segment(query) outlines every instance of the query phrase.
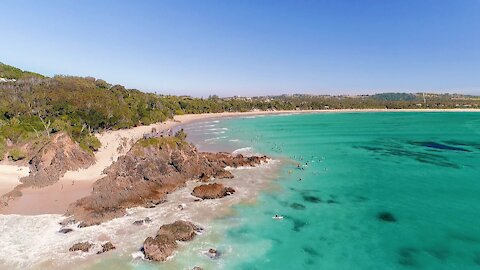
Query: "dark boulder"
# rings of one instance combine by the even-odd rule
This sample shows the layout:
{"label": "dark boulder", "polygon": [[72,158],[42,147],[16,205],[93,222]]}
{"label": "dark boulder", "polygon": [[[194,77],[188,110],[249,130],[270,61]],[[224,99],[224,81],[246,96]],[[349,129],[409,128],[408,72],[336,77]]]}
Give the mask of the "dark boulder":
{"label": "dark boulder", "polygon": [[160,228],[157,233],[157,235],[160,235],[164,234],[173,236],[174,239],[178,241],[189,241],[193,239],[195,237],[196,233],[196,227],[193,223],[181,220],[177,221],[174,222],[174,223],[163,225]]}
{"label": "dark boulder", "polygon": [[193,189],[192,195],[199,198],[204,199],[213,199],[222,198],[229,195],[233,194],[235,191],[233,188],[225,187],[221,184],[215,183],[211,184],[206,184],[198,186]]}
{"label": "dark boulder", "polygon": [[97,253],[98,254],[104,253],[109,251],[112,250],[116,249],[116,247],[110,242],[106,242],[106,243],[102,245],[102,250]]}
{"label": "dark boulder", "polygon": [[163,235],[158,235],[154,237],[148,237],[144,242],[143,247],[143,251],[145,255],[145,258],[150,260],[157,261],[165,261],[168,257],[172,255],[175,250],[178,246],[176,242],[174,237],[171,235],[161,234]]}
{"label": "dark boulder", "polygon": [[92,243],[88,242],[80,242],[75,244],[68,250],[72,252],[77,251],[88,252],[93,245]]}

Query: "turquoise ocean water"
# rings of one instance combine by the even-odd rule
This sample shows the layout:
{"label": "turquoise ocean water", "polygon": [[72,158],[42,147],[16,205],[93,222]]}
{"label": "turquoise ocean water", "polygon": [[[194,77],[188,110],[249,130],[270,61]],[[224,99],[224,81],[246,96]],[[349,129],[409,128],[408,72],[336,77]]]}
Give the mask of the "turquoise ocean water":
{"label": "turquoise ocean water", "polygon": [[[294,163],[285,165],[274,190],[264,192],[255,204],[237,206],[233,215],[215,221],[217,227],[227,228],[221,241],[228,251],[221,264],[228,269],[480,269],[480,113],[395,113],[347,113],[313,114],[243,118],[222,121],[219,125],[229,129],[220,136],[221,143],[244,147],[251,147],[256,151],[278,158],[290,159],[303,166],[299,169]],[[284,220],[271,219],[275,214],[282,215]]]}
{"label": "turquoise ocean water", "polygon": [[[234,150],[239,148],[269,155],[283,164],[278,177],[269,188],[264,190],[255,202],[236,205],[230,214],[213,220],[207,233],[184,245],[172,260],[166,263],[153,263],[134,261],[126,257],[105,259],[90,269],[191,269],[196,265],[209,269],[454,269],[480,269],[480,113],[453,113],[435,112],[429,113],[394,112],[390,113],[337,113],[303,114],[225,119],[193,124],[185,128],[192,140],[199,142],[200,149]],[[223,255],[217,260],[211,260],[201,252],[210,247],[216,247]],[[275,215],[284,216],[281,220],[271,219]]]}

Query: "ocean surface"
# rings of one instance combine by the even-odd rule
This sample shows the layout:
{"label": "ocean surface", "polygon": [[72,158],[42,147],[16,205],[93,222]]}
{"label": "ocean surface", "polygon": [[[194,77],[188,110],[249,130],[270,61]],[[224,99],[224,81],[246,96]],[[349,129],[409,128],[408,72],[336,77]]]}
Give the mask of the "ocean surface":
{"label": "ocean surface", "polygon": [[[196,122],[184,127],[190,140],[201,150],[231,151],[247,154],[262,153],[274,158],[272,163],[260,168],[232,170],[236,178],[222,181],[236,188],[237,193],[222,200],[209,200],[194,205],[189,194],[194,183],[174,194],[170,201],[153,209],[132,209],[128,216],[100,225],[82,229],[68,235],[58,235],[58,215],[0,217],[3,230],[0,236],[0,266],[19,268],[64,269],[191,269],[196,265],[208,269],[480,269],[480,113],[416,112],[376,112],[372,113],[333,113],[254,116]],[[193,220],[204,226],[205,232],[190,243],[182,243],[174,257],[164,263],[153,263],[143,260],[138,250],[146,236],[154,235],[160,224],[177,219]],[[108,238],[118,246],[116,251],[103,255],[73,255],[67,251],[71,243],[85,240],[104,241]],[[146,216],[153,217],[154,223],[141,228],[131,225],[133,221]],[[222,255],[214,261],[204,254],[210,248],[216,248]],[[187,211],[176,211],[177,202],[187,202]],[[60,258],[71,261],[65,266],[57,265]],[[275,214],[283,218],[274,219]]]}
{"label": "ocean surface", "polygon": [[[389,113],[335,113],[269,116],[242,118],[221,121],[207,143],[266,154],[278,159],[292,160],[284,164],[281,175],[275,182],[276,188],[262,192],[256,204],[237,205],[233,215],[214,221],[215,226],[225,232],[218,242],[219,249],[226,254],[216,266],[225,269],[480,269],[480,113],[433,113],[393,112]],[[276,215],[284,216],[282,220],[271,219]]]}

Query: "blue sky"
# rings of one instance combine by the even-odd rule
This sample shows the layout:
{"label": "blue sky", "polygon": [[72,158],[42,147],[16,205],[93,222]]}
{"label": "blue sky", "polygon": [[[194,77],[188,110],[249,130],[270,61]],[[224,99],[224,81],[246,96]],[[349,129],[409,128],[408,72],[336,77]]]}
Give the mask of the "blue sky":
{"label": "blue sky", "polygon": [[344,94],[402,91],[412,92],[423,91],[480,94],[480,0],[430,0],[298,1],[249,1],[245,0],[213,1],[207,0],[183,1],[72,1],[3,0],[1,4],[0,26],[0,61],[47,75],[62,74],[92,76],[133,88],[161,93],[207,96],[214,93],[222,96],[241,95],[262,95],[287,93]]}

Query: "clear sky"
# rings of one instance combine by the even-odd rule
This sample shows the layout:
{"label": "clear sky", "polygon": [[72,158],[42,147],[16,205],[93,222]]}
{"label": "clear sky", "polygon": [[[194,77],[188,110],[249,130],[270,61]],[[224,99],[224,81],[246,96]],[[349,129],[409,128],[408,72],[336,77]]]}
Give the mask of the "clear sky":
{"label": "clear sky", "polygon": [[103,1],[3,0],[0,5],[0,61],[9,64],[48,75],[61,74],[92,76],[132,88],[163,93],[205,96],[216,94],[222,96],[279,94],[283,93],[346,94],[400,91],[415,92],[419,91],[450,92],[480,94],[480,0],[392,0],[312,1],[248,0]]}

